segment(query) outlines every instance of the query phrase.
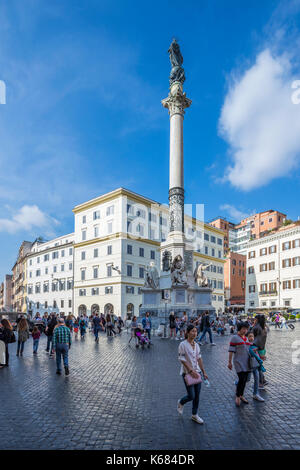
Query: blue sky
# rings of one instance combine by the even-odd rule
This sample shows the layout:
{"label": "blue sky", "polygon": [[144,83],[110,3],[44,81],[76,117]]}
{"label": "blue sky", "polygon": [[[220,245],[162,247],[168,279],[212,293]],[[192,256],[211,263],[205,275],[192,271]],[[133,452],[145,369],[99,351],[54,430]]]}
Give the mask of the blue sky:
{"label": "blue sky", "polygon": [[178,39],[184,59],[186,79],[185,91],[193,103],[186,113],[184,125],[185,175],[186,203],[205,204],[205,221],[221,214],[234,221],[245,215],[271,208],[286,212],[291,219],[298,218],[300,139],[300,107],[291,102],[291,83],[300,78],[299,50],[300,42],[300,1],[246,1],[232,0],[172,1],[172,8],[169,1],[103,0],[0,0],[0,79],[6,83],[6,104],[0,107],[0,279],[12,269],[19,245],[24,239],[32,240],[41,235],[49,238],[73,231],[72,209],[75,205],[121,186],[125,187],[161,202],[167,202],[168,182],[169,118],[160,101],[167,96],[170,66],[167,51],[173,36]]}

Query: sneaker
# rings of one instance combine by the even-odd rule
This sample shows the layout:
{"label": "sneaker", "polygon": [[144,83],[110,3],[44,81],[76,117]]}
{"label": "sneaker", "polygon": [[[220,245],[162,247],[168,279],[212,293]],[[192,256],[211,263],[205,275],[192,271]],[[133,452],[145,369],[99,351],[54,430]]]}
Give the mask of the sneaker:
{"label": "sneaker", "polygon": [[65,370],[65,375],[69,375],[69,369],[66,365]]}
{"label": "sneaker", "polygon": [[184,414],[183,413],[183,408],[185,406],[180,403],[180,400],[178,400],[177,405],[177,410],[180,415]]}
{"label": "sneaker", "polygon": [[259,395],[253,395],[253,399],[258,400],[256,401],[264,402],[265,400]]}
{"label": "sneaker", "polygon": [[61,371],[59,370],[57,370],[56,373],[57,375],[61,375]]}
{"label": "sneaker", "polygon": [[199,424],[203,424],[204,422],[202,418],[201,418],[197,415],[192,415],[191,419]]}
{"label": "sneaker", "polygon": [[216,344],[215,343],[211,343],[211,346],[215,346]]}
{"label": "sneaker", "polygon": [[263,385],[259,385],[258,389],[261,390],[265,390],[264,386]]}
{"label": "sneaker", "polygon": [[178,337],[174,338],[178,341],[179,341],[179,338]]}

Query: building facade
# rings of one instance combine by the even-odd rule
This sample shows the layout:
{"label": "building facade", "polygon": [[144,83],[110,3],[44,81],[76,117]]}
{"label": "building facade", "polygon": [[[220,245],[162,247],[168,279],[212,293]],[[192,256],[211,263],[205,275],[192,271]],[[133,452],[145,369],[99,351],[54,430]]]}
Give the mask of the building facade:
{"label": "building facade", "polygon": [[300,308],[300,221],[284,227],[284,226],[275,231],[270,234],[248,243],[247,248],[247,266],[246,289],[246,310],[258,308],[269,309],[296,308]]}
{"label": "building facade", "polygon": [[224,282],[225,288],[226,306],[233,309],[237,309],[239,308],[244,309],[245,305],[245,298],[246,276],[246,256],[230,251],[226,257],[226,261],[224,267]]}
{"label": "building facade", "polygon": [[31,249],[26,258],[26,309],[29,314],[34,316],[38,313],[42,314],[52,312],[69,314],[73,312],[73,286],[74,258],[73,244],[75,235],[71,233],[46,242],[35,242],[31,245]]}
{"label": "building facade", "polygon": [[0,311],[12,311],[12,275],[6,275],[4,280],[5,281],[1,283],[0,288]]}
{"label": "building facade", "polygon": [[23,241],[19,249],[18,256],[17,260],[12,269],[12,307],[13,311],[18,312],[26,312],[27,309],[26,302],[26,255],[31,251],[32,242],[27,241]]}
{"label": "building facade", "polygon": [[[160,271],[160,242],[167,239],[168,229],[168,207],[130,191],[121,188],[75,207],[73,211],[75,216],[74,271],[74,285],[75,313],[88,313],[99,311],[104,312],[111,311],[122,316],[138,314],[142,299],[142,295],[140,291],[144,284],[145,272],[150,263],[154,263]],[[217,312],[224,309],[223,232],[185,215],[186,237],[194,243],[194,267],[198,262],[212,263],[207,274],[213,288],[213,304]]]}

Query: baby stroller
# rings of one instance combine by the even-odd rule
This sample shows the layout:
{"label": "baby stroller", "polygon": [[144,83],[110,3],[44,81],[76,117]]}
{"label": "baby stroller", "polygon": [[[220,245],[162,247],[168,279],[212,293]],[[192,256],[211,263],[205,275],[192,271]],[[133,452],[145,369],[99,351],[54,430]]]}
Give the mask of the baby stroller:
{"label": "baby stroller", "polygon": [[135,331],[135,335],[137,340],[136,344],[136,348],[139,348],[140,345],[142,349],[144,349],[146,345],[146,347],[150,348],[150,342],[148,337],[144,330],[139,326],[138,326]]}

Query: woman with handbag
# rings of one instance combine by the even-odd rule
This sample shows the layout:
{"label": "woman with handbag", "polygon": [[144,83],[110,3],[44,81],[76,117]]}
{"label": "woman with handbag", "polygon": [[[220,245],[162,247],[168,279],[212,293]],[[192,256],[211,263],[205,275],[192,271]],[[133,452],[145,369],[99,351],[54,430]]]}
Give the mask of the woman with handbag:
{"label": "woman with handbag", "polygon": [[29,329],[28,324],[25,318],[22,318],[18,324],[17,328],[18,336],[17,352],[16,356],[23,356],[24,346],[25,342],[28,340],[29,336]]}
{"label": "woman with handbag", "polygon": [[197,329],[192,325],[188,325],[186,331],[186,338],[179,346],[179,360],[181,364],[180,376],[181,374],[187,391],[187,395],[180,399],[177,404],[177,412],[182,415],[183,411],[183,407],[185,403],[192,401],[192,420],[199,424],[203,424],[203,420],[198,415],[199,398],[201,387],[201,383],[202,381],[200,371],[201,369],[204,379],[208,379],[208,378],[205,372],[199,346],[195,341],[197,334]]}
{"label": "woman with handbag", "polygon": [[15,342],[15,337],[12,326],[8,320],[6,319],[2,319],[0,325],[0,340],[4,342],[5,344],[5,364],[0,364],[1,368],[5,366],[8,367],[9,365],[9,359],[8,344],[12,342]]}

